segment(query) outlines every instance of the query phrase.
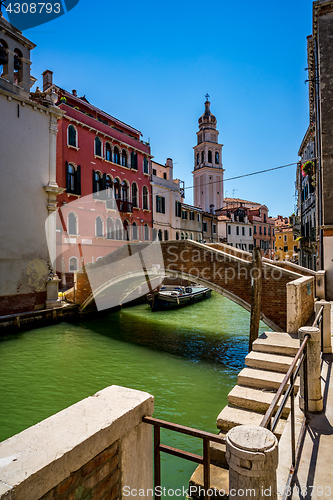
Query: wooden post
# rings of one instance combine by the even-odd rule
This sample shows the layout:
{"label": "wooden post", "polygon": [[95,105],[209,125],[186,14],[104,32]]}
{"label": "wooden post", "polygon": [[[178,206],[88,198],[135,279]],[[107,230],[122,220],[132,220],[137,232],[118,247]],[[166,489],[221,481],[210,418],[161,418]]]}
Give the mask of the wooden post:
{"label": "wooden post", "polygon": [[262,284],[262,261],[261,252],[259,247],[254,247],[252,257],[251,282],[251,319],[250,326],[249,349],[250,353],[252,349],[252,344],[258,337],[260,317],[261,306]]}

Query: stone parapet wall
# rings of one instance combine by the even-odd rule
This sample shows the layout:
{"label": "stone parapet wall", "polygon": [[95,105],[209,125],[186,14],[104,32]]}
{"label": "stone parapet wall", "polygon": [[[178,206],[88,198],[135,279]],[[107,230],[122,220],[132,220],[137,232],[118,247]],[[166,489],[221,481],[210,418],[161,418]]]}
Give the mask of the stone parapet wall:
{"label": "stone parapet wall", "polygon": [[299,328],[305,325],[314,312],[315,288],[315,277],[302,277],[287,284],[287,331],[290,333],[298,333]]}
{"label": "stone parapet wall", "polygon": [[152,427],[142,422],[143,416],[151,416],[153,412],[153,397],[146,393],[113,385],[95,394],[8,439],[0,444],[0,500],[98,500],[122,498],[122,488],[153,489],[152,458]]}

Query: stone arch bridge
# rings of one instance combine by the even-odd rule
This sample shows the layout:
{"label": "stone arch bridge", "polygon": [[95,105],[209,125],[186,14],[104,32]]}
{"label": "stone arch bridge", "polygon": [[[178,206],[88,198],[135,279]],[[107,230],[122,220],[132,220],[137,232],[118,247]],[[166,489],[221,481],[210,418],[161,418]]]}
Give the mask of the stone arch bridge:
{"label": "stone arch bridge", "polygon": [[[251,310],[251,287],[258,274],[252,269],[252,254],[219,243],[208,245],[194,242],[190,240],[181,241],[126,243],[121,247],[92,264],[85,265],[77,274],[77,282],[76,301],[81,305],[81,311],[94,305],[99,310],[108,309],[148,293],[163,281],[164,277],[170,277],[187,279],[206,286],[232,300],[246,309]],[[287,262],[274,262],[263,258],[262,267],[262,293],[261,316],[263,321],[274,330],[294,332],[307,321],[314,312],[314,297],[324,298],[324,272],[318,273]]]}

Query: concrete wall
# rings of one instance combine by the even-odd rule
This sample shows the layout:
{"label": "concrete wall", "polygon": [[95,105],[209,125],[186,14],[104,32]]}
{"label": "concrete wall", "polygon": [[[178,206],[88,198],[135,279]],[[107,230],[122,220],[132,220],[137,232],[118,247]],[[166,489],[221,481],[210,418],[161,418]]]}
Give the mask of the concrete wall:
{"label": "concrete wall", "polygon": [[[153,411],[153,397],[147,393],[113,385],[58,413],[34,426],[0,443],[0,500],[82,500],[92,499],[96,500],[122,498],[122,492],[125,487],[146,490],[153,487],[152,460],[152,429],[150,425],[142,423],[142,416],[151,416]],[[148,493],[144,498],[153,498]]]}

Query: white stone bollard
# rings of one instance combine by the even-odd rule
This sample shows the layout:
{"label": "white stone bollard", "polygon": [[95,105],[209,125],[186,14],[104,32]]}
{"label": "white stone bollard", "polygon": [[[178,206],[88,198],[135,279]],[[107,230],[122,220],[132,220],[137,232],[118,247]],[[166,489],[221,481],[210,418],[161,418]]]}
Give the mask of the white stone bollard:
{"label": "white stone bollard", "polygon": [[241,425],[231,429],[226,436],[226,456],[229,467],[229,499],[244,500],[249,498],[257,500],[268,499],[273,500],[277,500],[277,484],[276,473],[278,462],[278,442],[276,437],[272,432],[265,428],[251,425]]}
{"label": "white stone bollard", "polygon": [[301,409],[304,410],[304,363],[307,363],[308,393],[308,412],[320,412],[323,408],[323,401],[321,391],[321,361],[320,357],[321,351],[321,332],[319,328],[308,326],[304,326],[299,329],[298,334],[301,344],[304,339],[305,335],[311,336],[307,342],[307,359],[302,365],[300,372],[300,393],[299,404]]}
{"label": "white stone bollard", "polygon": [[323,328],[323,353],[332,353],[332,347],[331,338],[332,340],[331,331],[331,303],[324,300],[320,300],[315,303],[315,313],[317,314],[322,306],[324,307],[323,312],[322,322]]}

